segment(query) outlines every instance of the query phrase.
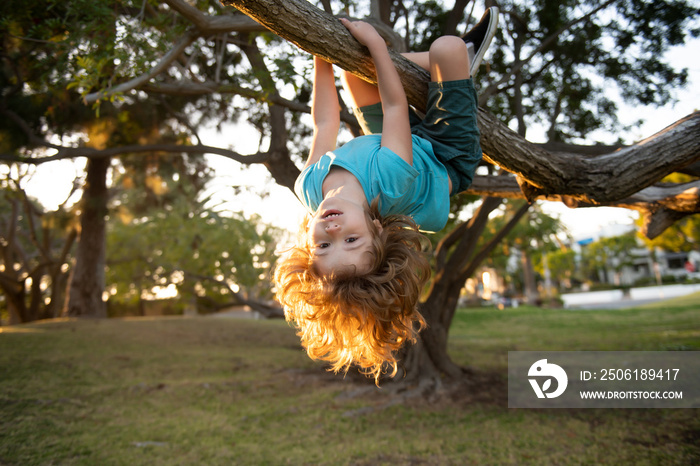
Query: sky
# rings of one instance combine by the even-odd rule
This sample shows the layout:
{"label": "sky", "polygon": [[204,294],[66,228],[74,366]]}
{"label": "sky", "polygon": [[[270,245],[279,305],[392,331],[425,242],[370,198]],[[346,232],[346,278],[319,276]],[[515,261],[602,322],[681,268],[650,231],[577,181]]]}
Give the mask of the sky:
{"label": "sky", "polygon": [[[213,194],[220,210],[242,211],[247,215],[260,214],[266,222],[295,232],[305,212],[291,191],[274,183],[266,169],[260,166],[242,168],[240,164],[220,156],[207,156],[217,174],[208,191]],[[668,51],[667,60],[677,67],[687,67],[689,74],[689,83],[686,88],[675,93],[678,102],[658,109],[652,108],[645,109],[646,123],[625,136],[627,141],[636,141],[647,138],[683,117],[700,108],[700,49],[700,39],[690,40],[684,47],[677,47]],[[637,213],[626,209],[605,207],[570,209],[559,203],[546,202],[543,207],[546,212],[559,217],[576,240],[599,236],[600,232],[618,224],[632,225]],[[85,160],[54,162],[39,166],[26,187],[29,194],[37,198],[49,209],[53,209],[68,196],[73,178],[82,172]],[[258,137],[248,139],[239,137],[242,133],[256,135],[255,130],[241,126],[226,128],[225,133],[218,132],[214,129],[207,129],[200,134],[203,144],[222,147],[230,146],[240,153],[256,153]],[[639,118],[639,109],[623,106],[620,116],[621,123],[631,123]],[[602,133],[592,137],[604,143],[613,141],[618,136]],[[233,186],[247,187],[249,192],[233,197]],[[529,134],[529,140],[539,142],[536,135]]]}

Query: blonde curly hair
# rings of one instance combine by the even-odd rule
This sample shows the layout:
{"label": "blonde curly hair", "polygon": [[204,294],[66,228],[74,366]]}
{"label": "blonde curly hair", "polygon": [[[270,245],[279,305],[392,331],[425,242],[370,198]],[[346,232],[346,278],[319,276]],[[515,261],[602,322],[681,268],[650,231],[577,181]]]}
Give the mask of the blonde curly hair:
{"label": "blonde curly hair", "polygon": [[[315,269],[307,231],[308,217],[302,224],[297,242],[277,263],[274,278],[277,299],[284,308],[286,319],[295,324],[303,346],[310,358],[330,362],[330,370],[346,372],[353,363],[359,366],[362,372],[378,381],[385,366],[391,368],[391,377],[397,373],[396,351],[407,341],[414,342],[418,332],[427,325],[417,309],[418,301],[424,285],[430,274],[430,267],[425,252],[429,243],[409,216],[397,215],[381,216],[376,199],[366,212],[367,220],[373,239],[370,253],[373,258],[368,272],[361,274],[335,274],[324,276]],[[381,229],[374,224],[375,219],[380,221]]]}

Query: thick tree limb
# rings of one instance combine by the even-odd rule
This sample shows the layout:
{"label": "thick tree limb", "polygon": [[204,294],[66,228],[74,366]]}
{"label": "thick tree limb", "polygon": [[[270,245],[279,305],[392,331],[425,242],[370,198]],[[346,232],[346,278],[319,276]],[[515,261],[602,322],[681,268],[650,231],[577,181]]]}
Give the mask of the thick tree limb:
{"label": "thick tree limb", "polygon": [[520,176],[533,186],[538,195],[560,194],[569,196],[594,205],[601,205],[625,198],[661,179],[668,174],[700,160],[700,112],[696,112],[682,119],[646,140],[611,153],[593,157],[566,156],[549,153],[525,140],[499,122],[490,114],[480,109],[479,124],[482,134],[481,142],[485,159]]}
{"label": "thick tree limb", "polygon": [[663,231],[688,215],[681,212],[674,211],[663,207],[656,210],[644,210],[642,230],[648,238],[652,239],[663,233]]}
{"label": "thick tree limb", "polygon": [[547,142],[545,143],[537,143],[535,145],[551,153],[558,154],[564,156],[594,156],[607,154],[626,147],[623,145],[605,145],[601,144],[591,145],[582,145],[557,142]]}
{"label": "thick tree limb", "polygon": [[[557,202],[561,202],[571,208],[604,206],[624,208],[638,211],[643,217],[642,233],[651,239],[657,236],[676,221],[686,216],[700,213],[700,180],[681,184],[662,184],[650,186],[637,192],[626,198],[603,204],[591,204],[569,196],[557,194],[553,195],[538,195],[536,199]],[[515,177],[509,176],[478,176],[466,192],[475,195],[491,195],[505,198],[520,199],[525,198]]]}
{"label": "thick tree limb", "polygon": [[[365,47],[360,44],[334,16],[315,7],[310,3],[303,0],[286,0],[282,2],[273,0],[221,0],[224,4],[233,6],[273,32],[302,49],[327,61],[335,64],[370,82],[376,82],[376,75],[372,61]],[[427,72],[404,58],[397,52],[391,51],[392,57],[401,77],[409,101],[420,109],[425,107],[428,76]]]}

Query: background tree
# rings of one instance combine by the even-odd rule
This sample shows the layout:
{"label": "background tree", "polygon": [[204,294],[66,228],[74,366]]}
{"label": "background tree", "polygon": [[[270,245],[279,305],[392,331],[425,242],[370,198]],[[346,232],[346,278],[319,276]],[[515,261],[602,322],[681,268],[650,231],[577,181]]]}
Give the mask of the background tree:
{"label": "background tree", "polygon": [[621,273],[623,268],[632,266],[635,257],[633,251],[638,247],[635,232],[631,232],[622,235],[600,239],[588,245],[583,249],[581,261],[585,266],[588,271],[587,275],[590,277],[597,274],[599,282],[608,283],[612,282],[617,285],[631,285],[628,283],[621,283]]}
{"label": "background tree", "polygon": [[[105,222],[109,206],[108,176],[119,179],[119,173],[144,174],[146,182],[157,188],[160,179],[167,179],[173,172],[167,165],[158,163],[158,153],[188,151],[193,138],[196,142],[198,122],[190,122],[182,113],[197,111],[202,122],[213,116],[221,120],[229,119],[232,112],[224,111],[230,100],[225,94],[212,97],[198,95],[158,93],[154,97],[143,94],[121,98],[111,97],[95,107],[86,106],[76,91],[88,92],[104,88],[125,74],[138,73],[152,66],[175,40],[181,52],[188,46],[189,62],[179,70],[171,70],[173,76],[181,77],[179,72],[187,67],[200,68],[205,81],[224,77],[232,73],[239,53],[225,57],[229,64],[217,70],[207,66],[215,51],[205,45],[216,44],[220,52],[225,46],[220,37],[208,37],[199,44],[195,43],[199,35],[186,33],[189,21],[154,2],[70,2],[47,9],[44,1],[20,5],[16,2],[3,3],[0,26],[4,47],[2,75],[3,95],[0,129],[6,137],[2,138],[4,155],[26,162],[40,163],[65,157],[88,156],[87,175],[79,210],[82,236],[71,272],[73,277],[66,314],[104,316]],[[191,162],[184,162],[195,169],[180,173],[183,179],[200,177],[198,191],[207,181],[201,154],[210,151],[236,156],[234,152],[223,149],[201,147],[189,150]],[[124,198],[113,202],[121,208],[136,208],[132,214],[138,214],[139,206],[124,204]],[[112,161],[109,156],[135,154],[139,155]],[[47,142],[63,135],[67,137],[60,143]],[[161,196],[160,202],[169,203],[168,196]],[[211,3],[212,10],[221,9],[220,5]],[[141,209],[150,201],[144,198]],[[219,100],[219,105],[212,105],[212,100]],[[62,143],[75,140],[73,145]]]}
{"label": "background tree", "polygon": [[214,311],[227,306],[245,304],[266,315],[274,314],[275,308],[265,303],[272,298],[268,279],[275,262],[274,252],[280,231],[263,224],[258,217],[246,218],[240,213],[219,212],[207,203],[180,196],[177,201],[162,208],[152,209],[145,215],[134,217],[122,210],[109,224],[107,270],[113,302],[123,304],[138,303],[139,310],[143,313],[145,298],[153,298],[154,290],[174,289],[182,303],[194,306],[203,312]]}
{"label": "background tree", "polygon": [[[542,276],[544,276],[543,255],[559,248],[560,242],[557,236],[565,229],[558,219],[544,213],[539,205],[535,204],[511,230],[498,246],[502,255],[515,256],[519,258],[523,287],[522,292],[528,304],[535,304],[540,298],[535,274],[537,265]],[[517,209],[523,205],[523,201],[505,203],[502,214],[492,219],[489,226],[490,232],[497,232],[503,229],[505,225]]]}
{"label": "background tree", "polygon": [[[23,160],[45,162],[36,159],[52,152],[55,158],[100,154],[95,157],[88,157],[86,181],[80,206],[81,235],[71,273],[71,289],[65,312],[69,315],[104,315],[103,295],[104,287],[105,227],[109,197],[107,178],[113,165],[109,155],[137,153],[155,155],[154,149],[176,150],[191,137],[196,138],[194,126],[180,116],[192,98],[162,94],[153,99],[142,94],[129,99],[110,99],[93,108],[86,106],[75,90],[86,92],[103,88],[126,73],[137,72],[149,67],[173,41],[180,40],[180,45],[191,45],[197,37],[186,34],[188,22],[172,12],[160,12],[147,2],[69,2],[46,9],[45,2],[34,1],[24,6],[11,1],[4,4],[1,24],[6,52],[3,56],[3,100],[0,110],[4,116],[0,129],[5,134],[3,151],[13,152]],[[132,173],[148,165],[148,181],[160,175],[152,171],[165,169],[150,158],[132,167]],[[208,74],[207,57],[198,56],[196,47],[192,52],[192,66],[200,65]],[[64,134],[78,142],[72,146],[51,143],[47,140]],[[203,150],[192,152],[200,158]],[[212,100],[197,97],[193,100]]]}
{"label": "background tree", "polygon": [[3,171],[0,180],[2,201],[0,205],[0,286],[7,320],[11,323],[21,323],[59,316],[64,302],[68,275],[68,263],[71,257],[70,252],[77,236],[75,213],[63,203],[54,212],[46,212],[39,203],[29,197],[22,187],[23,182],[29,175],[20,167],[15,166]]}
{"label": "background tree", "polygon": [[544,274],[544,267],[545,261],[553,282],[557,287],[560,292],[572,287],[574,280],[578,281],[576,257],[576,253],[572,248],[561,247],[563,248],[548,252],[544,255],[540,266],[536,268],[539,273]]}
{"label": "background tree", "polygon": [[[482,145],[487,161],[494,162],[519,176],[519,184],[524,195],[530,200],[556,192],[571,204],[611,202],[635,193],[657,180],[659,176],[657,170],[648,180],[640,179],[638,169],[634,181],[618,179],[622,153],[607,159],[599,158],[589,166],[577,165],[572,158],[563,158],[554,163],[536,148],[529,147],[510,160],[514,147],[523,148],[522,142],[503,129],[486,114],[481,112]],[[446,350],[447,335],[461,287],[484,253],[493,247],[493,243],[476,253],[476,239],[482,232],[488,215],[500,202],[492,198],[484,201],[470,222],[454,230],[444,238],[436,250],[437,261],[436,272],[429,295],[420,310],[429,322],[429,328],[421,334],[421,342],[407,350],[404,361],[408,374],[419,374],[423,380],[440,380],[437,374],[459,377],[462,371],[451,362]],[[265,1],[228,1],[267,27],[299,46],[371,81],[375,79],[372,70],[363,59],[366,55],[337,23],[301,2],[291,1],[278,5]],[[409,101],[420,109],[423,104],[422,87],[415,82],[425,81],[425,74],[396,56],[395,62],[401,73]],[[573,25],[588,21],[608,3],[581,16],[575,22],[561,20],[562,27],[544,32],[552,32],[544,40],[542,50],[566,35]],[[684,150],[694,151],[696,146],[689,136],[694,130],[684,130],[686,148],[681,151],[674,151],[675,157],[685,152],[691,161],[697,158]],[[666,26],[677,26],[677,21],[693,10],[686,6],[679,11],[680,15]],[[516,54],[510,76],[526,63]],[[306,32],[322,21],[325,27],[310,37]],[[556,7],[544,13],[556,16],[562,14]],[[635,155],[644,157],[645,148],[636,147]],[[491,194],[509,191],[492,189],[482,190]],[[616,173],[616,186],[611,188],[612,171]],[[516,94],[521,88],[521,82],[513,85]],[[596,178],[588,176],[595,164]],[[657,50],[662,50],[666,44],[656,42]],[[525,208],[518,211],[515,219],[526,212]],[[472,192],[479,192],[479,185],[475,183]],[[615,167],[603,167],[610,162],[616,163]],[[517,14],[514,8],[505,14]],[[573,16],[576,9],[566,10]],[[582,180],[584,186],[573,186]],[[624,187],[627,181],[635,185]],[[502,90],[507,96],[507,89]]]}

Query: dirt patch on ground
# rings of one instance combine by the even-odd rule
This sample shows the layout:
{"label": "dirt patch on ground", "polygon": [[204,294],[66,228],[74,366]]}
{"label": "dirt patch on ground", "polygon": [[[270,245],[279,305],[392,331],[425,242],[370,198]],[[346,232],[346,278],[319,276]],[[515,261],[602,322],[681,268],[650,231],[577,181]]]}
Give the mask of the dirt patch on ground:
{"label": "dirt patch on ground", "polygon": [[291,369],[283,371],[284,376],[296,387],[336,389],[340,392],[335,399],[340,402],[360,399],[370,403],[374,408],[363,408],[359,415],[399,404],[414,407],[424,407],[429,406],[437,409],[453,407],[462,407],[477,404],[508,408],[507,380],[505,374],[498,372],[490,372],[467,370],[461,378],[454,380],[436,380],[428,378],[410,382],[402,380],[383,381],[378,388],[372,380],[356,371],[350,371],[345,375],[328,372],[319,367],[311,369]]}

